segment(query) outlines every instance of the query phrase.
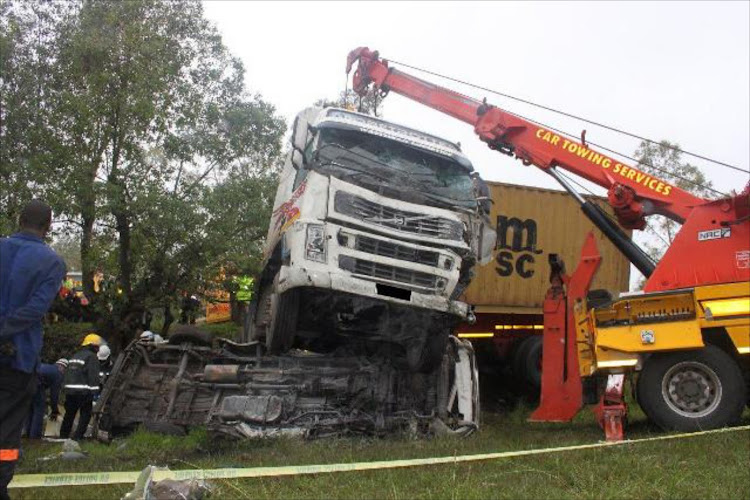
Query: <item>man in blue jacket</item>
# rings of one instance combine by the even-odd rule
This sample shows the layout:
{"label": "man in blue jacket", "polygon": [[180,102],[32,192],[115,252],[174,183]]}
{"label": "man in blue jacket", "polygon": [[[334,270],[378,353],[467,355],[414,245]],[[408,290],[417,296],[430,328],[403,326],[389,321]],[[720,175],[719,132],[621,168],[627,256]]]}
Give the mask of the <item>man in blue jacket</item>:
{"label": "man in blue jacket", "polygon": [[66,270],[64,262],[43,240],[50,228],[52,214],[49,205],[34,199],[23,210],[19,219],[20,231],[10,237],[0,239],[0,500],[8,499],[7,486],[13,476],[19,453],[21,431],[26,420],[37,384],[37,372],[42,344],[42,321],[62,283]]}

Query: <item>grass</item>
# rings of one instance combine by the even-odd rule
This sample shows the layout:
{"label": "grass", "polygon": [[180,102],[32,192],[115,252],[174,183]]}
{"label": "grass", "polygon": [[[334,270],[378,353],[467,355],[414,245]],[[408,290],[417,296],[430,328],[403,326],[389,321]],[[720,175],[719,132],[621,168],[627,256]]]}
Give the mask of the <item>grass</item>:
{"label": "grass", "polygon": [[[681,498],[746,499],[750,497],[750,431],[739,431],[683,439],[630,445],[619,447],[451,465],[431,466],[407,469],[341,473],[294,477],[213,481],[213,498],[448,498],[619,498],[628,499]],[[202,430],[195,430],[183,438],[155,435],[142,431],[108,445],[86,441],[82,446],[89,456],[86,460],[41,462],[36,459],[60,451],[60,445],[52,443],[24,443],[25,457],[16,473],[92,472],[96,471],[139,470],[148,465],[168,466],[172,469],[242,467],[351,462],[457,455],[551,447],[598,442],[603,436],[590,412],[583,412],[570,424],[533,424],[524,422],[532,408],[520,404],[514,410],[503,413],[485,412],[481,431],[466,439],[447,437],[419,440],[399,436],[382,439],[345,438],[307,442],[290,439],[247,441],[218,440]],[[13,499],[120,498],[133,485],[115,485],[102,487],[44,488],[12,491]],[[627,437],[633,439],[664,435],[647,424],[637,407],[632,405]],[[750,424],[750,411],[745,411],[743,424]]]}

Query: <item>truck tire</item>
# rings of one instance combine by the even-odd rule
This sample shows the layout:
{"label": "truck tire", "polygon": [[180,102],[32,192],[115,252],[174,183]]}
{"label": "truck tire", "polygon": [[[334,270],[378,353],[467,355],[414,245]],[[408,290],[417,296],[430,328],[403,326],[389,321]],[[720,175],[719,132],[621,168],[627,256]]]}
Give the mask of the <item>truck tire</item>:
{"label": "truck tire", "polygon": [[739,420],[745,403],[746,388],[740,368],[731,356],[716,346],[709,345],[702,349],[654,355],[648,359],[639,377],[637,385],[638,400],[645,414],[657,425],[667,430],[690,431],[717,428],[732,424]]}
{"label": "truck tire", "polygon": [[266,330],[265,340],[267,349],[270,354],[277,354],[285,352],[292,347],[296,331],[299,307],[299,290],[293,289],[282,294],[275,292],[270,295],[270,315]]}
{"label": "truck tire", "polygon": [[534,389],[539,389],[541,386],[541,371],[542,335],[532,335],[521,340],[513,353],[511,363],[511,368],[514,376],[521,381],[525,382]]}
{"label": "truck tire", "polygon": [[541,335],[534,335],[526,340],[526,344],[521,362],[522,364],[522,373],[525,380],[534,391],[538,391],[541,389],[542,367],[542,359],[543,339]]}
{"label": "truck tire", "polygon": [[429,373],[435,370],[442,362],[450,333],[448,328],[438,330],[429,332],[421,343],[417,342],[411,344],[406,348],[407,360],[409,368],[412,372]]}

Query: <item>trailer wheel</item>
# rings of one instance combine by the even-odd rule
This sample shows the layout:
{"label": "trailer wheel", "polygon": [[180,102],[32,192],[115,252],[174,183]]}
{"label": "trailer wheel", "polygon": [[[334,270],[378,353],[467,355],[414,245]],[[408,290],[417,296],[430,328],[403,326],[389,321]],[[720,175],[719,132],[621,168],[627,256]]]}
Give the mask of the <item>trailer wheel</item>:
{"label": "trailer wheel", "polygon": [[538,391],[541,387],[541,366],[543,339],[541,335],[532,335],[521,340],[514,353],[512,359],[512,370],[514,375],[528,384],[533,389]]}
{"label": "trailer wheel", "polygon": [[542,368],[542,359],[543,339],[541,335],[535,335],[526,340],[526,345],[524,349],[522,362],[522,373],[526,381],[533,390],[537,391],[541,389]]}
{"label": "trailer wheel", "polygon": [[407,346],[406,350],[408,366],[414,372],[427,373],[431,372],[439,366],[442,362],[450,333],[450,329],[441,329],[434,331],[430,331],[423,340],[422,342],[416,342]]}
{"label": "trailer wheel", "polygon": [[699,350],[678,352],[651,356],[646,363],[639,377],[637,386],[638,400],[645,414],[660,427],[671,430],[688,431],[717,428],[734,423],[739,419],[743,409],[746,390],[742,374],[735,360],[725,352],[716,346],[709,345]]}

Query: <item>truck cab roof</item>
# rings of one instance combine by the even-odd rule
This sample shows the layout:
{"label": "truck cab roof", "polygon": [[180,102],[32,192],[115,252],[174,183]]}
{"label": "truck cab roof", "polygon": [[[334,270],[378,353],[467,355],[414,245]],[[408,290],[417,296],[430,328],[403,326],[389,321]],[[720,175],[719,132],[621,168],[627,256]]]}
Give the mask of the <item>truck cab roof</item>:
{"label": "truck cab roof", "polygon": [[318,129],[327,128],[338,128],[359,130],[367,134],[376,135],[403,143],[447,157],[452,159],[469,172],[474,170],[471,161],[462,153],[459,145],[447,140],[409,127],[384,120],[380,118],[339,108],[326,108],[324,113],[320,113],[313,126]]}

